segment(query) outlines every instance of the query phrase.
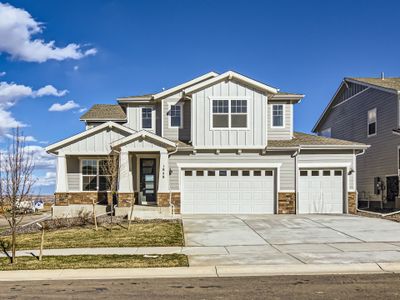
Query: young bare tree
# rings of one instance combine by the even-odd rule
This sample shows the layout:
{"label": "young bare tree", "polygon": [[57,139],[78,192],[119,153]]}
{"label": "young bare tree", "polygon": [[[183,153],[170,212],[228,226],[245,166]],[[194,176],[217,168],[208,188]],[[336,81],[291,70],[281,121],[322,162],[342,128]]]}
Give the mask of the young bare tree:
{"label": "young bare tree", "polygon": [[111,151],[100,167],[101,174],[105,177],[105,183],[107,188],[108,194],[107,193],[109,203],[111,208],[110,214],[111,218],[111,229],[112,231],[113,224],[114,204],[114,200],[117,196],[118,183],[119,161],[119,153],[115,150],[111,148]]}
{"label": "young bare tree", "polygon": [[2,154],[0,151],[0,206],[3,216],[7,221],[9,225],[11,233],[11,263],[16,263],[17,229],[30,205],[32,202],[32,190],[35,180],[33,176],[34,167],[33,154],[27,150],[24,137],[21,133],[19,128],[14,129],[12,141],[8,148]]}

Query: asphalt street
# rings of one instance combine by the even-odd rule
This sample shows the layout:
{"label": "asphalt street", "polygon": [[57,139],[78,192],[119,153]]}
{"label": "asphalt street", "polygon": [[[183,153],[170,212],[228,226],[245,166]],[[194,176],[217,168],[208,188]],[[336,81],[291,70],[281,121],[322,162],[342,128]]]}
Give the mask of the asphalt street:
{"label": "asphalt street", "polygon": [[376,274],[374,275],[339,275],[305,276],[244,277],[222,278],[203,278],[151,279],[139,280],[135,279],[119,280],[87,280],[65,281],[54,281],[6,282],[0,282],[0,299],[139,299],[364,299],[400,299],[400,274]]}

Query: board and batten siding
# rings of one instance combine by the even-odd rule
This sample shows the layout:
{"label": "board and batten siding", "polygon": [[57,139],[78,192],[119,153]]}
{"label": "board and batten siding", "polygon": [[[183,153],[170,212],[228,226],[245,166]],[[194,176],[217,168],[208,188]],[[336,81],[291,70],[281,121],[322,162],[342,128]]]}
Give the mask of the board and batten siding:
{"label": "board and batten siding", "polygon": [[[286,102],[282,102],[272,101],[268,103],[268,110],[266,118],[267,118],[268,130],[268,140],[287,140],[292,138],[293,130],[293,104]],[[284,127],[280,128],[272,127],[272,106],[275,104],[282,104],[284,107]]]}
{"label": "board and batten siding", "polygon": [[[163,110],[163,137],[175,141],[179,140],[182,141],[186,141],[186,142],[191,140],[191,102],[187,100],[180,99],[179,95],[176,94],[162,100]],[[183,113],[182,114],[183,121],[182,128],[170,128],[169,123],[170,125],[170,105],[182,104]]]}
{"label": "board and batten siding", "polygon": [[68,144],[59,150],[59,152],[67,155],[70,154],[78,155],[81,154],[94,154],[92,155],[101,154],[106,154],[110,152],[110,144],[113,142],[129,135],[129,133],[120,130],[115,128],[110,129],[106,128],[101,131]]}
{"label": "board and batten siding", "polygon": [[[336,138],[350,140],[367,144],[372,146],[363,154],[357,157],[357,186],[360,199],[371,200],[382,200],[382,195],[374,195],[374,177],[381,177],[382,181],[386,181],[385,177],[389,175],[396,175],[398,166],[397,155],[397,148],[400,144],[400,136],[393,134],[392,130],[398,127],[398,95],[376,89],[370,88],[354,96],[350,100],[333,107],[321,125],[318,132],[331,127],[331,137]],[[367,135],[367,116],[369,109],[377,108],[377,135],[369,137]]]}
{"label": "board and batten siding", "polygon": [[[204,148],[208,147],[213,148],[223,147],[262,148],[266,146],[267,129],[265,113],[266,112],[267,100],[265,95],[253,89],[232,81],[224,81],[199,91],[192,95],[192,142],[194,147]],[[232,97],[243,97],[243,99],[248,99],[248,129],[211,129],[212,114],[211,97],[224,97],[228,100]]]}
{"label": "board and batten siding", "polygon": [[294,152],[281,152],[279,153],[269,152],[265,155],[261,155],[257,152],[244,152],[239,155],[234,153],[225,153],[221,152],[220,154],[210,153],[198,153],[194,155],[190,153],[178,153],[170,156],[169,167],[172,172],[170,176],[170,184],[171,190],[180,190],[179,181],[179,171],[177,163],[197,163],[201,164],[224,163],[243,163],[244,165],[248,163],[282,163],[280,170],[280,190],[294,191],[295,187],[295,174],[294,169],[295,167],[294,160],[291,156]]}
{"label": "board and batten siding", "polygon": [[151,107],[153,110],[153,116],[155,119],[155,126],[154,130],[148,129],[145,130],[161,135],[161,103],[157,103],[153,105],[150,105],[139,104],[135,105],[131,104],[126,108],[127,114],[127,123],[125,124],[124,125],[134,130],[138,131],[142,129],[141,118],[141,109],[144,107]]}
{"label": "board and batten siding", "polygon": [[[318,165],[322,166],[322,170],[324,165],[324,164],[335,165],[349,165],[348,172],[351,169],[356,170],[356,167],[354,165],[354,155],[353,150],[339,151],[340,150],[333,151],[329,150],[311,151],[302,150],[298,156],[298,164],[315,164],[316,168],[319,168]],[[355,179],[356,175],[354,171],[350,176],[345,174],[348,178],[348,184],[347,189],[350,191],[356,191]],[[334,169],[336,167],[330,167],[327,169]],[[341,169],[342,169],[340,166],[335,169]]]}

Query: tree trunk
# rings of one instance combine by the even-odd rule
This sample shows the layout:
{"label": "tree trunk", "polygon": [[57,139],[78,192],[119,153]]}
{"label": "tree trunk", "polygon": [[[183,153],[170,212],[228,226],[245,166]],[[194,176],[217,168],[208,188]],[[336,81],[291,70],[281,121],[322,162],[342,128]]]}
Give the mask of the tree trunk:
{"label": "tree trunk", "polygon": [[16,228],[12,228],[12,255],[11,262],[12,264],[16,263]]}
{"label": "tree trunk", "polygon": [[39,257],[39,261],[42,261],[43,252],[44,242],[45,230],[43,225],[42,223],[42,228],[41,241],[40,248]]}

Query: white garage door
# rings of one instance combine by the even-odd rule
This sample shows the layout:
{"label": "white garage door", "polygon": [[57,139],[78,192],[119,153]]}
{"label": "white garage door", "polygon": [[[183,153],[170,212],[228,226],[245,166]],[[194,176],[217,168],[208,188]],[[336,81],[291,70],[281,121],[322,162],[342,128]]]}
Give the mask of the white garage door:
{"label": "white garage door", "polygon": [[182,213],[193,214],[274,214],[274,172],[271,170],[241,170],[237,169],[227,170],[218,170],[210,169],[208,170],[182,170],[182,188],[183,192],[181,204],[181,209]]}
{"label": "white garage door", "polygon": [[300,170],[299,185],[299,198],[298,202],[299,210],[298,208],[299,213],[343,213],[343,205],[344,201],[343,190],[343,170],[330,170],[326,169],[320,170],[313,169],[315,170]]}

